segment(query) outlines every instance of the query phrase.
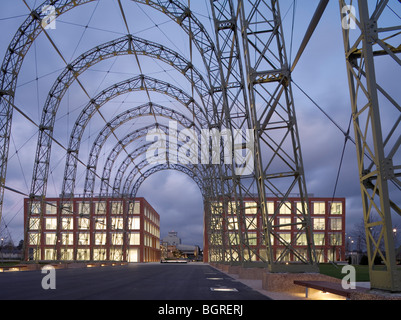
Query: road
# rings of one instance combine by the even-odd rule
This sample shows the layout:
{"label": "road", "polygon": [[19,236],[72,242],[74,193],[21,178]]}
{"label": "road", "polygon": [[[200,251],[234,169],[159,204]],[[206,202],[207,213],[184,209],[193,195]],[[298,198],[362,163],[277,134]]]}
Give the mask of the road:
{"label": "road", "polygon": [[[55,289],[42,289],[42,281],[48,274],[37,271],[5,272],[0,274],[0,300],[200,300],[207,301],[224,300],[228,301],[243,300],[268,300],[269,298],[265,296],[206,264],[200,263],[178,264],[169,264],[152,263],[148,264],[131,264],[124,266],[71,269],[55,269]],[[235,291],[226,291],[231,289]]]}

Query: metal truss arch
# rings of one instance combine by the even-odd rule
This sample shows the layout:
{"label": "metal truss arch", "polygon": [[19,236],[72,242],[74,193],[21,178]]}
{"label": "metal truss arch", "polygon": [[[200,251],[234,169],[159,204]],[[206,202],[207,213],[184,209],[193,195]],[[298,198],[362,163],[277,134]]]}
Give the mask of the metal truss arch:
{"label": "metal truss arch", "polygon": [[[90,153],[87,168],[91,168],[87,172],[85,181],[84,194],[93,194],[95,185],[95,178],[94,171],[96,171],[97,164],[100,152],[102,147],[108,138],[118,127],[131,120],[140,117],[150,116],[163,117],[172,120],[174,120],[185,128],[189,128],[196,127],[193,122],[193,121],[176,111],[158,104],[148,103],[143,105],[130,109],[118,115],[105,126],[98,135],[93,144]],[[101,181],[101,186],[108,185],[108,180],[110,176],[110,172],[113,166],[114,161],[109,164],[109,156],[104,167],[103,173]],[[100,194],[104,193],[102,186],[100,189]],[[133,160],[135,159],[128,156],[127,158]],[[200,133],[199,129],[196,130]]]}
{"label": "metal truss arch", "polygon": [[[4,58],[1,70],[0,107],[0,157],[1,163],[0,180],[5,182],[11,125],[14,101],[15,90],[19,73],[24,59],[30,47],[40,33],[43,31],[41,22],[43,18],[41,14],[41,7],[50,5],[55,7],[57,17],[74,8],[87,3],[93,2],[93,0],[75,0],[71,1],[65,0],[56,1],[48,0],[32,12],[18,30],[16,34],[11,42]],[[215,59],[216,54],[213,43],[207,34],[206,30],[194,16],[189,9],[173,0],[156,2],[150,1],[136,1],[149,6],[163,12],[184,28],[182,29],[189,34],[191,39],[200,50],[202,57],[211,57],[204,60],[209,76],[214,76],[210,66]],[[3,186],[0,186],[0,219],[3,202],[4,190]],[[192,70],[193,66],[189,63],[186,67],[186,70]],[[185,20],[189,21],[191,28],[185,28],[184,26],[188,25]],[[35,197],[37,194],[34,189],[30,196]],[[184,19],[190,17],[192,19]]]}
{"label": "metal truss arch", "polygon": [[138,191],[141,185],[148,177],[157,172],[168,170],[174,170],[179,171],[184,173],[192,179],[198,186],[201,192],[204,199],[208,197],[208,194],[205,187],[203,183],[203,179],[197,175],[194,171],[186,166],[179,164],[175,164],[167,163],[165,164],[160,164],[151,168],[146,171],[138,178],[133,186],[129,196],[130,199],[135,199]]}
{"label": "metal truss arch", "polygon": [[[77,119],[71,134],[68,147],[68,151],[62,190],[62,194],[73,194],[74,190],[75,178],[81,139],[84,131],[92,116],[106,103],[112,99],[124,93],[143,90],[146,87],[148,91],[153,91],[165,94],[181,102],[188,97],[183,91],[163,81],[145,76],[141,75],[121,82],[110,87],[104,90],[95,97],[91,101],[82,111]],[[89,170],[92,164],[88,163]]]}

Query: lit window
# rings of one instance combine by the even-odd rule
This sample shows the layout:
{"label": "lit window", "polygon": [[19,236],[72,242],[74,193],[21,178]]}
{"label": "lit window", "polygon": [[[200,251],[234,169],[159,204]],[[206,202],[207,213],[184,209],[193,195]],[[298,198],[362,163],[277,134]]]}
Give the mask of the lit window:
{"label": "lit window", "polygon": [[257,214],[258,206],[257,208],[257,203],[255,202],[245,202],[245,214],[250,214],[254,215]]}
{"label": "lit window", "polygon": [[90,203],[88,202],[79,202],[78,205],[78,213],[81,215],[89,215],[90,213]]}
{"label": "lit window", "polygon": [[89,245],[90,243],[90,237],[89,233],[79,233],[78,238],[78,245]]}
{"label": "lit window", "polygon": [[123,218],[112,218],[112,229],[117,230],[122,230],[123,228],[123,222],[124,222]]}
{"label": "lit window", "polygon": [[330,237],[330,245],[337,246],[335,245],[339,246],[342,245],[342,237],[341,233],[334,233],[329,235]]}
{"label": "lit window", "polygon": [[40,225],[40,219],[38,218],[30,218],[30,222],[29,229],[32,230],[38,230]]}
{"label": "lit window", "polygon": [[325,219],[323,218],[313,218],[313,226],[314,230],[325,230]]}
{"label": "lit window", "polygon": [[112,245],[122,245],[123,243],[123,233],[112,233],[111,236],[111,241]]}
{"label": "lit window", "polygon": [[302,246],[306,246],[307,244],[307,239],[306,234],[302,233],[303,234],[300,234],[296,240],[296,245]]}
{"label": "lit window", "polygon": [[313,205],[313,210],[314,214],[325,214],[325,202],[314,202]]}
{"label": "lit window", "polygon": [[81,260],[81,261],[85,260],[89,260],[90,258],[90,253],[89,249],[78,249],[77,252],[77,260]]}
{"label": "lit window", "polygon": [[95,245],[105,245],[106,243],[106,233],[95,233]]}
{"label": "lit window", "polygon": [[114,201],[112,202],[111,203],[111,214],[116,215],[124,214],[123,213],[123,209],[122,202],[120,201]]}
{"label": "lit window", "polygon": [[71,218],[62,218],[62,229],[65,230],[72,230],[73,228],[73,219]]}
{"label": "lit window", "polygon": [[280,214],[291,214],[291,202],[285,202],[281,204],[280,210]]}
{"label": "lit window", "polygon": [[106,218],[96,218],[95,221],[95,229],[98,230],[105,230],[106,228]]}
{"label": "lit window", "polygon": [[130,235],[130,239],[129,241],[130,245],[140,245],[140,233],[131,233]]}
{"label": "lit window", "polygon": [[105,215],[106,213],[106,202],[102,201],[98,202],[96,202],[95,205],[95,214],[100,215]]}
{"label": "lit window", "polygon": [[81,230],[89,230],[90,226],[90,220],[87,218],[78,218],[78,228]]}
{"label": "lit window", "polygon": [[54,233],[46,233],[45,236],[45,244],[48,245],[55,245],[56,243],[56,234]]}
{"label": "lit window", "polygon": [[31,202],[31,213],[32,215],[36,215],[40,214],[41,203],[37,201],[33,202]]}
{"label": "lit window", "polygon": [[330,221],[330,226],[331,230],[334,230],[339,231],[337,230],[342,230],[342,219],[340,218],[331,218]]}
{"label": "lit window", "polygon": [[56,250],[52,249],[45,249],[45,260],[56,260]]}
{"label": "lit window", "polygon": [[314,233],[313,238],[314,236],[314,244],[317,246],[321,246],[325,245],[325,240],[324,242],[325,236],[323,233]]}
{"label": "lit window", "polygon": [[57,202],[48,202],[50,203],[46,203],[46,214],[49,215],[53,215],[57,214]]}
{"label": "lit window", "polygon": [[237,217],[231,217],[229,218],[228,219],[228,229],[231,230],[238,230],[238,222]]}
{"label": "lit window", "polygon": [[71,233],[62,233],[61,238],[62,236],[62,244],[65,245],[73,245],[73,234]]}
{"label": "lit window", "polygon": [[62,214],[64,215],[68,215],[73,214],[73,212],[72,203],[68,202],[67,203],[63,203],[62,206]]}
{"label": "lit window", "polygon": [[139,230],[140,228],[140,218],[138,217],[132,217],[134,218],[129,218],[129,222],[128,220],[129,225],[129,229],[132,230]]}
{"label": "lit window", "polygon": [[257,217],[246,217],[245,222],[246,222],[246,226],[247,230],[253,230],[257,229]]}
{"label": "lit window", "polygon": [[335,203],[331,203],[331,214],[334,215],[341,215],[342,213],[342,203],[340,202],[333,202]]}
{"label": "lit window", "polygon": [[32,245],[38,245],[40,241],[40,234],[36,233],[30,233],[29,236],[29,244]]}
{"label": "lit window", "polygon": [[280,230],[291,230],[291,218],[279,218],[278,221],[279,219]]}

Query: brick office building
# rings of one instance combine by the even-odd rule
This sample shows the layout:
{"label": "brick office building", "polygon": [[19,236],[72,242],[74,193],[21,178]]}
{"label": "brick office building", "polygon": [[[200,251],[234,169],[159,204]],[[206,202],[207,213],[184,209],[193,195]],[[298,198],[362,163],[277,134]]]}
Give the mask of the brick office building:
{"label": "brick office building", "polygon": [[113,261],[146,262],[160,261],[160,216],[144,198],[136,198],[134,203],[126,199],[106,197],[87,199],[75,197],[71,199],[51,198],[45,199],[42,212],[40,212],[40,202],[32,201],[31,214],[28,222],[29,199],[24,199],[25,249],[25,260],[96,261]]}
{"label": "brick office building", "polygon": [[[312,227],[313,238],[318,262],[341,261],[345,261],[345,198],[325,198],[309,197],[309,204]],[[248,232],[248,243],[251,248],[255,250],[261,258],[267,259],[267,253],[264,236],[261,213],[257,209],[257,204],[251,199],[244,199],[245,213],[245,226],[239,224],[236,216],[228,214],[226,218],[214,223],[226,235],[224,240],[218,235],[219,239],[218,242],[224,247],[224,241],[227,241],[228,237],[235,237],[239,228],[243,233],[247,228]],[[291,197],[279,208],[280,202],[277,198],[267,198],[267,207],[269,219],[272,219],[272,225],[282,225],[277,231],[282,240],[293,243],[298,252],[306,252],[307,244],[305,235],[298,236],[295,238],[298,233],[297,226],[297,218],[295,214],[297,208],[301,203],[301,199],[296,197]],[[208,236],[205,227],[204,256],[205,261],[218,261],[218,256],[214,257],[212,246],[209,254],[209,249]],[[285,248],[277,239],[271,238],[273,255],[276,258],[280,256]],[[297,261],[297,259],[291,252],[284,260],[290,262]],[[251,258],[256,261],[262,260],[257,256]],[[295,244],[292,240],[296,239]]]}

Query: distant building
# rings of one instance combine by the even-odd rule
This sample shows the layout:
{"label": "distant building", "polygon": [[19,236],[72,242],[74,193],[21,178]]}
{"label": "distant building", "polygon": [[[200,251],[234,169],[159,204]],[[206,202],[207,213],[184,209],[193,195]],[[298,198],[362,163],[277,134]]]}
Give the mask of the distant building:
{"label": "distant building", "polygon": [[[25,260],[40,260],[51,261],[55,260],[70,261],[113,261],[146,262],[160,261],[160,216],[144,198],[136,198],[134,202],[124,198],[103,197],[91,198],[92,199],[76,197],[66,199],[58,198],[46,198],[43,203],[42,212],[40,212],[40,201],[24,200],[25,247]],[[27,213],[31,207],[31,214]]]}
{"label": "distant building", "polygon": [[[339,261],[345,261],[345,198],[321,198],[311,196],[309,200],[309,204],[313,238],[318,262]],[[267,260],[267,251],[264,236],[264,230],[260,211],[256,202],[250,198],[244,198],[245,210],[245,221],[238,221],[237,216],[227,212],[225,217],[209,217],[217,231],[214,235],[216,240],[214,245],[209,242],[206,227],[204,233],[204,261],[219,261],[219,252],[228,247],[228,240],[238,237],[238,230],[247,231],[248,235],[248,246],[259,254],[252,257],[255,261],[261,261],[260,257]],[[278,198],[267,197],[267,204],[268,216],[273,225],[283,225],[276,228],[281,239],[290,243],[292,239],[295,247],[299,253],[306,255],[307,242],[305,234],[300,234],[297,226],[299,222],[296,213],[301,203],[300,197],[291,197],[280,207],[281,202]],[[276,258],[281,256],[286,248],[275,238],[271,238],[273,256]],[[285,262],[297,262],[297,257],[292,253],[285,255]],[[219,207],[223,205],[216,203]]]}
{"label": "distant building", "polygon": [[162,239],[163,242],[166,243],[171,246],[176,246],[180,244],[181,244],[181,240],[178,236],[178,232],[172,231],[170,232],[169,232],[167,236]]}

